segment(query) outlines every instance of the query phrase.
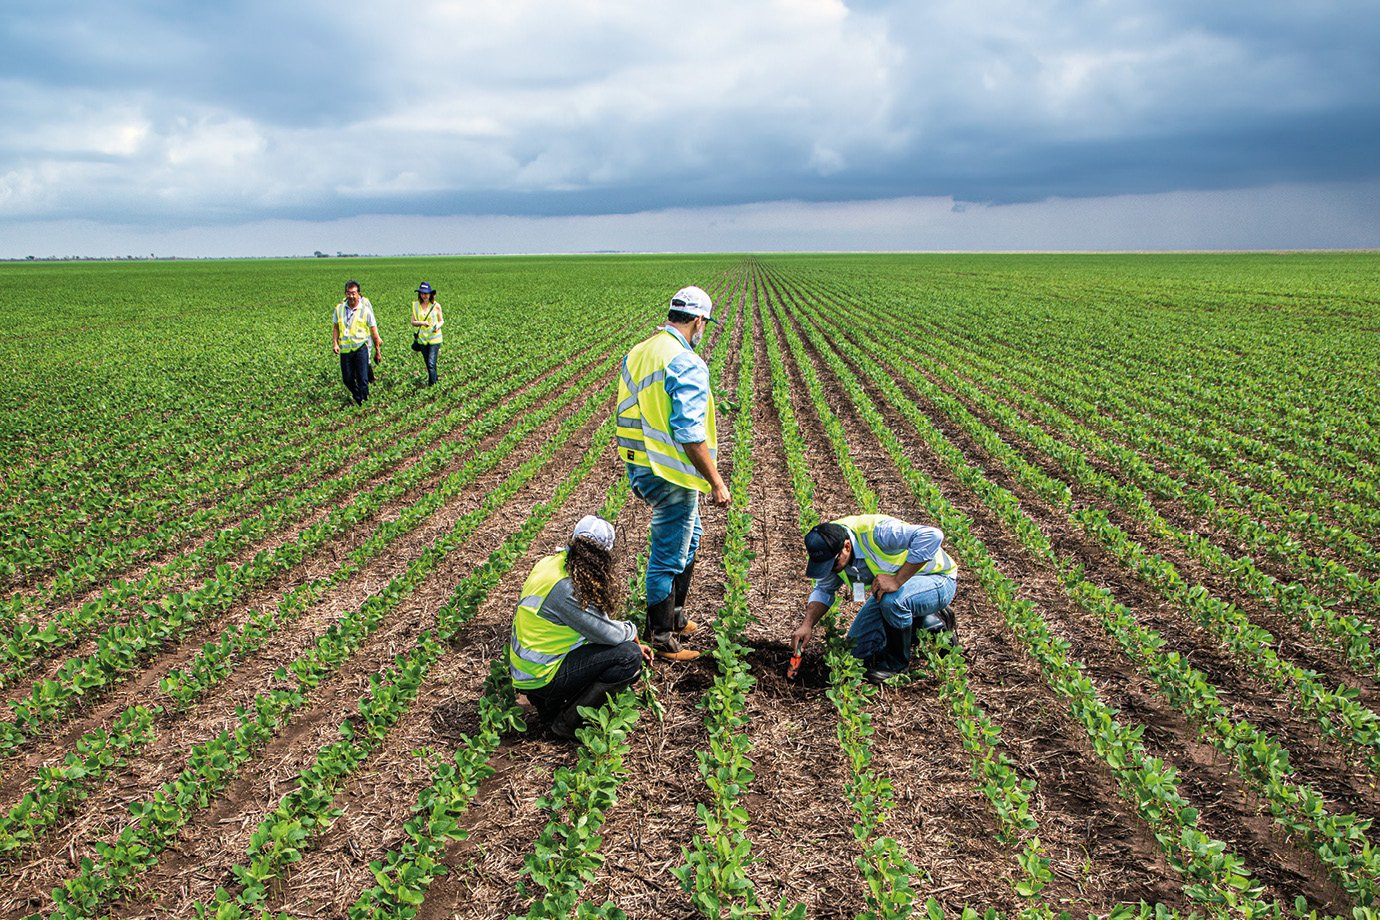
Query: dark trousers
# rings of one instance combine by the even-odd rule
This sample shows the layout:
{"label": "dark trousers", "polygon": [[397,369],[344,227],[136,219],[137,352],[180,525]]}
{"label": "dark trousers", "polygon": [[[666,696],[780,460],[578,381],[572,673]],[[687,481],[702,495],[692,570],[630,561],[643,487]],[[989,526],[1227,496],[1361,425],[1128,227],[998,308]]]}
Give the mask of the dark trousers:
{"label": "dark trousers", "polygon": [[544,718],[554,718],[567,705],[588,687],[597,682],[621,688],[632,683],[641,671],[643,658],[636,641],[628,641],[617,645],[585,644],[567,654],[550,683],[543,687],[523,691]]}
{"label": "dark trousers", "polygon": [[422,345],[422,354],[428,374],[428,385],[433,385],[437,383],[438,378],[436,366],[437,366],[437,357],[441,343],[435,343]]}
{"label": "dark trousers", "polygon": [[369,350],[362,346],[353,351],[340,353],[342,377],[344,383],[356,403],[361,405],[369,396]]}

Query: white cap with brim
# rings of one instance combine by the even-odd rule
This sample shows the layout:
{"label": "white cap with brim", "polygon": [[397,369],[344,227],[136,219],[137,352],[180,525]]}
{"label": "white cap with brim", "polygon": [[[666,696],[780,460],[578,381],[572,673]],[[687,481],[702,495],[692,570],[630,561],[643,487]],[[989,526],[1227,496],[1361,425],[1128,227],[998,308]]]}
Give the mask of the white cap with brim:
{"label": "white cap with brim", "polygon": [[712,302],[708,294],[698,286],[688,286],[678,291],[672,298],[670,304],[671,309],[709,320],[712,308]]}
{"label": "white cap with brim", "polygon": [[576,525],[571,539],[584,537],[598,545],[606,551],[612,551],[615,541],[615,531],[612,524],[594,515],[586,515]]}

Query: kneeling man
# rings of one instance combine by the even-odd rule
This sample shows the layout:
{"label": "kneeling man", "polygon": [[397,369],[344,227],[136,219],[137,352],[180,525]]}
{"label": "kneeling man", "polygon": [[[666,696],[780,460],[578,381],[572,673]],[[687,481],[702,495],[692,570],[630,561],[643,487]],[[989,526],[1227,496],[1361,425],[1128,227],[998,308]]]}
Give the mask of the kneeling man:
{"label": "kneeling man", "polygon": [[957,566],[942,548],[943,532],[937,528],[911,524],[888,515],[853,515],[815,526],[804,538],[809,561],[805,574],[815,582],[807,602],[804,619],[790,637],[793,648],[800,649],[811,640],[814,627],[832,605],[838,590],[846,586],[855,601],[864,602],[847,631],[854,655],[865,663],[866,679],[877,684],[907,669],[915,637],[920,629],[934,632],[955,630],[955,620],[948,606],[955,596]]}

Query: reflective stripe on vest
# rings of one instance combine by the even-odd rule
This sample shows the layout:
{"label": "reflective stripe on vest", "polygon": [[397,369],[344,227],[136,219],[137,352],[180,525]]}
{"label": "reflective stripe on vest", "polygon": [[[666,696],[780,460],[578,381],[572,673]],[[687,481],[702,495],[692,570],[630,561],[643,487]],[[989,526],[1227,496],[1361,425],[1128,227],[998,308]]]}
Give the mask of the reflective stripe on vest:
{"label": "reflective stripe on vest", "polygon": [[[874,576],[882,573],[895,574],[907,560],[908,550],[904,548],[898,552],[890,553],[884,551],[875,543],[874,530],[881,521],[891,519],[884,515],[853,515],[833,522],[846,527],[857,539],[854,544],[858,553],[863,559]],[[926,562],[916,574],[957,576],[957,565],[940,546],[936,551],[934,558]],[[849,581],[844,573],[844,582]]]}
{"label": "reflective stripe on vest", "polygon": [[[442,343],[442,333],[440,328],[432,328],[432,325],[422,328],[414,327],[418,342],[423,345],[438,344]],[[426,312],[422,312],[419,302],[414,301],[412,305],[412,321],[434,324],[436,305],[432,302]]]}
{"label": "reflective stripe on vest", "polygon": [[336,307],[335,321],[339,334],[339,343],[342,352],[353,352],[363,345],[369,338],[369,328],[365,318],[365,303],[362,298],[347,326],[346,320],[347,306],[345,301],[339,302]]}
{"label": "reflective stripe on vest", "polygon": [[[707,493],[711,491],[710,483],[701,475],[670,431],[671,399],[665,388],[666,369],[672,359],[688,349],[674,333],[664,329],[631,349],[621,364],[616,415],[619,454],[625,461],[639,466],[650,467],[657,476],[680,486]],[[711,458],[717,458],[716,412],[712,391],[708,397],[705,422],[706,442]]]}
{"label": "reflective stripe on vest", "polygon": [[541,615],[541,609],[550,592],[568,576],[565,566],[567,552],[563,551],[544,558],[537,563],[523,585],[513,624],[508,651],[510,673],[514,686],[520,689],[532,689],[546,686],[554,677],[566,654],[585,643],[585,637],[570,627],[550,620]]}

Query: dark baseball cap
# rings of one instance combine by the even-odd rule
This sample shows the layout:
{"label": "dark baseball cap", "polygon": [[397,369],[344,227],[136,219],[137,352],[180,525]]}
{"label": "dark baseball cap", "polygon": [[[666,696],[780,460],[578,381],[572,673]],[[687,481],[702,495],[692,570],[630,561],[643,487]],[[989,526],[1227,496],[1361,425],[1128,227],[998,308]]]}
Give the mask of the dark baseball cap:
{"label": "dark baseball cap", "polygon": [[847,530],[841,525],[831,522],[817,525],[806,534],[804,540],[809,559],[806,576],[812,579],[820,579],[830,574],[833,570],[835,559],[847,540]]}

